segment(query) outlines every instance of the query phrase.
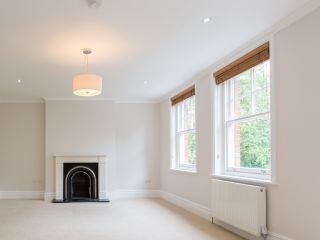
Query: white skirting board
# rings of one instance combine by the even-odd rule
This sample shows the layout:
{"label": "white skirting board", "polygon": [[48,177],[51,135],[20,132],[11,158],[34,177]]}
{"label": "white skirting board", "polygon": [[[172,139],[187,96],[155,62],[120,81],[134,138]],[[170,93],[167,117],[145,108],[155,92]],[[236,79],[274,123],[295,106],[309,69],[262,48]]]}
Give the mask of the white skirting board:
{"label": "white skirting board", "polygon": [[[158,193],[161,191],[157,190],[116,190],[118,191],[107,192],[103,192],[104,198],[106,198],[110,200],[124,199],[127,198],[159,198],[160,194]],[[45,192],[44,197],[45,200],[48,201],[52,201],[55,197],[55,193],[53,192]]]}
{"label": "white skirting board", "polygon": [[[164,191],[160,191],[160,197],[165,200],[192,213],[201,217],[209,221],[211,221],[212,214],[211,213],[211,209],[207,207],[191,201],[171,193]],[[289,238],[269,231],[268,240],[293,240]],[[254,237],[250,239],[258,239]],[[239,234],[238,230],[236,234]],[[248,236],[243,236],[246,237]]]}
{"label": "white skirting board", "polygon": [[45,192],[44,195],[44,200],[47,201],[51,201],[55,199],[55,193],[53,192]]}
{"label": "white skirting board", "polygon": [[42,191],[0,191],[0,199],[16,199],[33,200],[43,200],[44,198],[44,192]]}
{"label": "white skirting board", "polygon": [[211,209],[201,205],[188,200],[180,197],[171,193],[163,191],[161,191],[160,196],[163,199],[188,211],[205,219],[211,221]]}
{"label": "white skirting board", "polygon": [[160,191],[158,190],[119,190],[111,192],[108,195],[110,200],[122,199],[127,198],[159,198],[160,196]]}
{"label": "white skirting board", "polygon": [[269,232],[268,240],[293,240],[289,238],[272,232]]}

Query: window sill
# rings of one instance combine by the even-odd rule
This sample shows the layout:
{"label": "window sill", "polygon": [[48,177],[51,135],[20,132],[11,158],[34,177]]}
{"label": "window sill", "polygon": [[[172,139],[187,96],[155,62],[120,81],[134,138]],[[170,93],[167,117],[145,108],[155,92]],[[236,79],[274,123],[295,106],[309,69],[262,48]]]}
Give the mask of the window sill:
{"label": "window sill", "polygon": [[235,176],[225,175],[219,174],[215,174],[211,176],[215,179],[216,179],[229,181],[237,183],[249,184],[258,185],[258,184],[260,185],[269,186],[276,185],[278,184],[269,180],[265,180],[261,179],[250,178]]}
{"label": "window sill", "polygon": [[197,170],[195,169],[184,169],[170,168],[171,171],[183,173],[190,174],[197,174]]}

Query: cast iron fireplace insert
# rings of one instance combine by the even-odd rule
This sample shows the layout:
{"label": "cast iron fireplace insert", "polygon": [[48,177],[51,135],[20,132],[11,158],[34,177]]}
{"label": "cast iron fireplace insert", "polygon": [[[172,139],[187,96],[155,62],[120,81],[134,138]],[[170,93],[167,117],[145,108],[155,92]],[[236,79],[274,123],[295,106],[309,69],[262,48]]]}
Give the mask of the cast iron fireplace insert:
{"label": "cast iron fireplace insert", "polygon": [[54,203],[61,203],[84,202],[109,202],[109,199],[99,199],[99,164],[90,162],[74,162],[70,163],[63,163],[63,200],[53,200]]}

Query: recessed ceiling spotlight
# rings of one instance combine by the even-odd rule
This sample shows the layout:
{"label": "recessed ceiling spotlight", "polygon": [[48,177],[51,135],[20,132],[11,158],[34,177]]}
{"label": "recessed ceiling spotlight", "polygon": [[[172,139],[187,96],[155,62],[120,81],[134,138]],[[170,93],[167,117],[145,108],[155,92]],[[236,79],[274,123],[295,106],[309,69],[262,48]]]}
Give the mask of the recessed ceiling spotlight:
{"label": "recessed ceiling spotlight", "polygon": [[20,80],[19,78],[17,81],[18,84],[21,84],[22,82],[21,78]]}
{"label": "recessed ceiling spotlight", "polygon": [[147,83],[148,85],[148,81],[147,81],[142,82],[146,85]]}
{"label": "recessed ceiling spotlight", "polygon": [[209,17],[204,17],[202,20],[203,23],[207,23],[211,22],[212,19]]}

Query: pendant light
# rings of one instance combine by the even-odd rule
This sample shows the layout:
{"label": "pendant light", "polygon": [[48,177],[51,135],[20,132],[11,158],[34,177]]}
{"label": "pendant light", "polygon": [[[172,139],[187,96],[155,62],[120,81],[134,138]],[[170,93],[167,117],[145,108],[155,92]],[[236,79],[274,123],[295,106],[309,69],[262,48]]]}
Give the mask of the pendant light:
{"label": "pendant light", "polygon": [[85,49],[84,48],[83,53],[85,55],[86,61],[86,73],[84,74],[80,74],[75,76],[73,80],[73,93],[78,96],[83,96],[87,97],[100,95],[102,92],[102,77],[99,75],[93,74],[89,74],[88,71],[88,55],[92,53],[91,49]]}

